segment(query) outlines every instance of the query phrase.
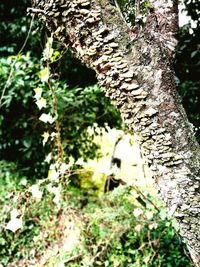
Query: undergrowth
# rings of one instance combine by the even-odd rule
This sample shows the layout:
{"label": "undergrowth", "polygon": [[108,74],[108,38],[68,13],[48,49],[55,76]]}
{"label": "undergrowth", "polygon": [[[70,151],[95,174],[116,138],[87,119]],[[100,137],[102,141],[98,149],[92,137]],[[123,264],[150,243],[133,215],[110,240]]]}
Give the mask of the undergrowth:
{"label": "undergrowth", "polygon": [[[45,183],[40,189],[44,195],[40,200],[30,197],[28,189],[30,185],[25,183],[23,178],[19,177],[13,165],[13,170],[12,174],[6,172],[6,168],[1,167],[0,216],[1,227],[0,230],[0,262],[2,266],[15,267],[24,266],[34,266],[61,267],[65,266],[74,267],[82,266],[87,267],[93,266],[118,267],[156,267],[160,266],[167,267],[188,267],[193,266],[184,252],[184,246],[177,232],[178,231],[175,221],[167,219],[166,212],[157,199],[153,199],[154,205],[152,205],[152,197],[144,192],[142,196],[132,188],[127,186],[120,186],[111,192],[97,196],[94,191],[89,193],[84,189],[73,187],[62,182],[60,203],[58,206],[53,199],[53,195],[48,191]],[[23,227],[14,233],[6,229],[6,225],[10,219],[10,215],[9,211],[14,208],[20,210],[23,217]],[[4,161],[3,166],[7,165]],[[18,194],[18,198],[14,197]]]}

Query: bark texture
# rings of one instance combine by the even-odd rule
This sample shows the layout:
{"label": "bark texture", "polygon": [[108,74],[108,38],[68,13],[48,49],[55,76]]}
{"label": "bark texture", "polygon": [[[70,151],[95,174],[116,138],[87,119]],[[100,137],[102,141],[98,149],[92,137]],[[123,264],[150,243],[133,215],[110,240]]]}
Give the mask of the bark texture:
{"label": "bark texture", "polygon": [[200,160],[200,149],[194,137],[192,126],[188,121],[177,94],[173,68],[173,59],[177,42],[175,38],[177,27],[177,4],[175,0],[151,0],[152,7],[149,13],[146,24],[136,39],[131,40],[130,29],[115,8],[109,4],[109,0],[34,0],[31,11],[37,13],[47,24],[50,29],[59,40],[76,54],[78,58],[88,66],[96,71],[98,82],[108,96],[120,111],[124,120],[136,136],[144,156],[150,167],[157,186],[170,214],[176,218],[180,227],[180,233],[188,247],[192,258],[196,266],[200,266]]}

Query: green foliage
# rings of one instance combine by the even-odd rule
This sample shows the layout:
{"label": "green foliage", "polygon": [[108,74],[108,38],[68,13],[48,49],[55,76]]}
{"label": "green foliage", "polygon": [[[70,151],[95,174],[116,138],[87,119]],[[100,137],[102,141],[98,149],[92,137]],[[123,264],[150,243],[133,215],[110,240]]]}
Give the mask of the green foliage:
{"label": "green foliage", "polygon": [[[42,147],[39,143],[40,137],[43,131],[41,122],[38,120],[39,112],[33,100],[33,88],[40,83],[37,73],[40,66],[37,60],[28,54],[26,55],[13,56],[6,58],[1,57],[0,62],[1,66],[0,71],[0,91],[5,93],[0,95],[2,98],[0,110],[1,118],[0,124],[1,128],[0,133],[0,158],[18,163],[23,172],[28,171],[30,175],[41,170],[42,161],[44,158],[44,151]],[[38,145],[40,145],[40,155],[38,152]]]}
{"label": "green foliage", "polygon": [[[0,109],[0,123],[1,127],[0,136],[0,143],[1,159],[17,162],[23,173],[34,175],[46,172],[46,165],[43,161],[46,155],[50,152],[52,148],[50,144],[44,147],[41,144],[41,137],[44,132],[53,131],[53,126],[50,124],[43,124],[39,119],[42,114],[48,114],[54,116],[52,112],[54,105],[49,86],[45,79],[45,69],[39,61],[28,53],[27,55],[18,55],[0,59],[1,68],[0,69],[0,84],[1,92],[5,90]],[[61,136],[64,141],[64,149],[68,157],[71,155],[76,159],[82,156],[86,159],[96,157],[97,147],[93,141],[94,136],[88,133],[87,128],[95,123],[102,127],[107,123],[112,127],[120,127],[121,120],[119,115],[109,101],[103,94],[98,86],[90,86],[83,88],[68,88],[66,82],[57,80],[51,77],[51,87],[53,88],[57,102],[57,119],[60,123],[61,127]],[[43,101],[47,101],[47,107],[41,106],[41,113],[34,103],[34,90],[36,103],[38,104],[37,100],[41,101],[41,97],[37,99],[37,90],[41,92]]]}
{"label": "green foliage", "polygon": [[[12,162],[0,161],[0,202],[2,203],[6,203],[10,202],[10,198],[9,191],[10,193],[14,193],[16,192],[22,188],[22,184],[20,184],[20,181],[22,181],[26,178],[20,176],[17,170],[17,168],[16,164]],[[0,211],[1,213],[2,211],[2,210]]]}
{"label": "green foliage", "polygon": [[[90,223],[88,228],[89,232],[87,234],[89,238],[87,239],[88,253],[93,251],[93,256],[89,259],[95,259],[92,264],[87,266],[135,266],[133,267],[140,266],[187,266],[191,266],[189,260],[183,256],[182,244],[180,239],[172,227],[172,222],[162,218],[160,214],[147,202],[147,207],[144,208],[137,200],[138,195],[132,189],[125,187],[121,187],[106,195],[102,198],[102,202],[98,203],[98,206],[89,204],[86,210],[89,211]],[[93,243],[97,244],[95,247]]]}
{"label": "green foliage", "polygon": [[[19,0],[15,3],[11,0],[1,0],[0,5],[0,56],[6,56],[10,55],[17,54],[21,48],[27,36],[30,27],[31,21],[31,17],[27,15],[27,8],[31,6],[31,0]],[[44,40],[43,35],[44,37],[44,28],[41,22],[37,20],[35,21],[29,37],[30,42],[25,45],[24,51],[33,51],[37,57],[39,56],[42,50]]]}
{"label": "green foliage", "polygon": [[[0,263],[4,266],[16,266],[17,263],[27,267],[29,261],[37,263],[45,256],[46,267],[56,266],[62,263],[68,266],[85,266],[89,267],[102,266],[136,266],[159,266],[188,267],[193,266],[183,253],[183,245],[181,241],[173,227],[174,222],[166,219],[166,212],[161,208],[159,213],[148,201],[148,196],[144,199],[145,207],[138,202],[138,193],[129,187],[120,187],[109,193],[98,197],[93,194],[88,194],[85,190],[81,191],[76,188],[67,186],[63,179],[61,192],[60,205],[57,205],[54,201],[54,195],[48,189],[50,185],[48,180],[39,186],[43,196],[40,200],[31,196],[29,188],[18,175],[15,185],[11,175],[9,174],[11,183],[3,184],[1,194],[6,191],[7,193],[7,198],[1,198],[0,209],[1,207],[0,222],[1,226],[0,235]],[[13,233],[4,226],[10,219],[9,212],[16,208],[23,213],[23,224],[22,228]],[[7,162],[1,162],[2,170],[2,177],[6,176]],[[17,187],[18,195],[18,202],[13,202],[12,196]],[[154,203],[160,207],[160,205],[155,198]],[[17,177],[17,173],[13,173],[13,178]],[[55,187],[59,186],[55,184],[51,186]],[[7,190],[4,189],[10,184]]]}

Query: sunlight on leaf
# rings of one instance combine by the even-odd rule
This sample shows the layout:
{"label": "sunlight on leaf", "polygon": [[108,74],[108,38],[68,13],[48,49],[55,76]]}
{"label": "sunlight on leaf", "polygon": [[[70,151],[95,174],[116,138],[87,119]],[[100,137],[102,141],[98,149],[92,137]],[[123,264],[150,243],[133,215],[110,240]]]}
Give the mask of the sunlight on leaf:
{"label": "sunlight on leaf", "polygon": [[6,229],[7,229],[15,233],[17,231],[20,229],[22,229],[22,217],[18,218],[17,218],[10,220],[12,221],[9,221],[6,227]]}
{"label": "sunlight on leaf", "polygon": [[172,221],[172,225],[176,231],[179,231],[180,230],[178,222],[174,219]]}
{"label": "sunlight on leaf", "polygon": [[46,114],[44,113],[40,116],[39,120],[43,121],[45,123],[49,122],[51,125],[54,121],[53,117],[49,114]]}
{"label": "sunlight on leaf", "polygon": [[32,185],[31,187],[31,190],[32,196],[38,200],[40,200],[42,197],[43,193],[39,190],[39,186],[35,184],[36,185]]}
{"label": "sunlight on leaf", "polygon": [[84,161],[83,157],[79,158],[75,163],[75,164],[83,166],[83,164],[84,166],[86,162]]}
{"label": "sunlight on leaf", "polygon": [[143,211],[141,209],[137,208],[135,209],[134,209],[133,214],[135,217],[139,217],[142,213],[143,215]]}
{"label": "sunlight on leaf", "polygon": [[155,222],[153,222],[149,225],[149,229],[152,230],[153,229],[157,229],[158,225],[157,222],[153,221]]}
{"label": "sunlight on leaf", "polygon": [[46,66],[44,69],[39,72],[39,75],[42,82],[48,82],[49,77],[50,73],[48,68]]}
{"label": "sunlight on leaf", "polygon": [[37,101],[38,100],[41,98],[42,93],[42,89],[38,87],[34,89],[35,94],[34,97]]}
{"label": "sunlight on leaf", "polygon": [[46,156],[45,161],[45,162],[50,163],[50,162],[52,158],[52,153],[50,153]]}
{"label": "sunlight on leaf", "polygon": [[15,233],[17,231],[20,229],[22,229],[22,216],[18,218],[17,217],[21,215],[19,211],[16,209],[15,209],[10,212],[11,220],[7,223],[6,228],[7,229]]}
{"label": "sunlight on leaf", "polygon": [[21,184],[24,186],[28,185],[27,184],[27,180],[28,179],[24,178],[21,180]]}
{"label": "sunlight on leaf", "polygon": [[70,156],[68,164],[67,163],[65,167],[66,169],[66,170],[72,167],[75,161],[73,157],[71,156]]}
{"label": "sunlight on leaf", "polygon": [[140,231],[142,227],[140,224],[139,224],[135,226],[134,229],[136,232],[140,232]]}
{"label": "sunlight on leaf", "polygon": [[53,202],[59,206],[60,205],[61,195],[61,187],[59,186],[52,186],[50,183],[47,187],[47,189],[50,193],[54,194]]}
{"label": "sunlight on leaf", "polygon": [[161,219],[164,220],[167,218],[167,214],[165,209],[161,209],[159,214],[160,214]]}
{"label": "sunlight on leaf", "polygon": [[43,138],[43,142],[42,140],[43,143],[43,147],[45,145],[48,140],[49,136],[50,136],[48,132],[44,132],[42,136]]}
{"label": "sunlight on leaf", "polygon": [[152,211],[147,210],[145,213],[146,216],[148,220],[151,220],[152,219],[154,215]]}
{"label": "sunlight on leaf", "polygon": [[10,213],[11,219],[14,219],[20,215],[19,211],[17,209],[13,209]]}
{"label": "sunlight on leaf", "polygon": [[58,180],[59,176],[59,173],[54,169],[50,169],[48,172],[48,178],[53,181],[54,181]]}
{"label": "sunlight on leaf", "polygon": [[37,105],[39,109],[45,108],[47,103],[46,99],[44,99],[43,97],[41,98],[36,101],[36,105]]}
{"label": "sunlight on leaf", "polygon": [[60,173],[63,174],[69,169],[69,165],[70,164],[62,163],[60,167]]}
{"label": "sunlight on leaf", "polygon": [[43,55],[43,59],[46,60],[51,59],[52,56],[54,51],[52,47],[53,41],[53,37],[49,37],[47,40],[45,50],[44,48]]}

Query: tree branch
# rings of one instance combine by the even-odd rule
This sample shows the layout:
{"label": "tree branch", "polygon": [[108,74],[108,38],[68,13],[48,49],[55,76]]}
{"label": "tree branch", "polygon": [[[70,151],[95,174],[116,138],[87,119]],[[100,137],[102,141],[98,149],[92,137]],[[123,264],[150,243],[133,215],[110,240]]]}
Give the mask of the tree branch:
{"label": "tree branch", "polygon": [[177,17],[175,1],[160,1],[152,0],[153,10],[148,19],[147,24],[142,32],[129,48],[131,40],[128,27],[116,10],[110,5],[108,0],[35,0],[32,7],[43,10],[42,18],[57,38],[72,50],[80,60],[96,71],[98,81],[105,93],[117,107],[120,111],[124,120],[136,136],[142,151],[151,170],[158,189],[169,211],[173,211],[173,215],[178,221],[181,233],[189,249],[193,260],[196,266],[200,266],[200,239],[199,235],[200,227],[200,160],[200,153],[199,146],[195,140],[192,128],[181,105],[180,100],[176,92],[176,86],[172,64],[172,58],[174,54]]}
{"label": "tree branch", "polygon": [[154,34],[158,42],[161,42],[161,45],[167,49],[169,54],[169,56],[174,57],[177,43],[176,35],[177,37],[178,19],[178,1],[176,0],[165,0],[161,1],[157,0],[150,0],[150,2],[153,8],[153,11],[156,17],[157,23],[158,23],[157,28]]}

